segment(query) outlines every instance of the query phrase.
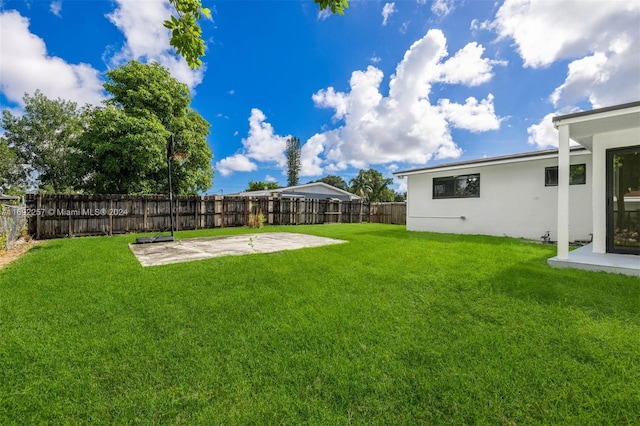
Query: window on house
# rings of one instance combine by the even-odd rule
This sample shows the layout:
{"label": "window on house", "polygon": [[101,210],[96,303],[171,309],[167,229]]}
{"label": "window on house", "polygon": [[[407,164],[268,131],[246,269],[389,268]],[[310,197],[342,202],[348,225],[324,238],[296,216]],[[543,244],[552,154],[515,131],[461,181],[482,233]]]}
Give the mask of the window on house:
{"label": "window on house", "polygon": [[435,178],[433,180],[433,199],[448,198],[459,198],[480,197],[480,174],[471,174],[469,175],[454,176]]}
{"label": "window on house", "polygon": [[[578,164],[570,166],[570,180],[569,178],[570,185],[586,184],[586,164]],[[558,169],[557,165],[552,167],[545,167],[545,186],[558,186]]]}

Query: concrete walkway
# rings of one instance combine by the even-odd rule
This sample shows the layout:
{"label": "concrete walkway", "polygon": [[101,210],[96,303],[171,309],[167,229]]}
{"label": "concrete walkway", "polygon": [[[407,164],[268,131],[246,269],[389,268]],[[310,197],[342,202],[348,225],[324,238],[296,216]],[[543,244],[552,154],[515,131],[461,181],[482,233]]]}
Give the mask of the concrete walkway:
{"label": "concrete walkway", "polygon": [[256,234],[198,238],[177,240],[172,242],[148,244],[129,244],[132,251],[143,267],[163,265],[230,255],[240,255],[260,253],[266,253],[335,244],[345,243],[346,241],[303,234],[277,232]]}

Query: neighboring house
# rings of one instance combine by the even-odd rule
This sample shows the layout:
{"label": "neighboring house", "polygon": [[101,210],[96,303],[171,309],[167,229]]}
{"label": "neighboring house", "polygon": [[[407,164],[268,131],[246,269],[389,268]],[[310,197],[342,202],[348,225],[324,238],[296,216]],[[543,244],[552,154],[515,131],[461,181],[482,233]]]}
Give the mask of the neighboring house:
{"label": "neighboring house", "polygon": [[[549,230],[551,240],[557,241],[558,255],[549,262],[554,265],[613,271],[640,275],[640,258],[628,254],[640,254],[640,101],[626,104],[555,117],[553,121],[559,132],[559,149],[463,162],[397,172],[395,176],[408,178],[407,230],[514,236],[539,240]],[[569,253],[569,242],[576,240],[593,240],[586,248]],[[570,139],[578,143],[579,147],[570,149]]]}
{"label": "neighboring house", "polygon": [[356,195],[322,182],[315,182],[306,184],[274,189],[268,189],[256,191],[250,191],[233,194],[228,194],[231,196],[247,196],[262,197],[266,196],[273,197],[289,197],[313,199],[331,199],[343,201],[360,200],[360,197]]}

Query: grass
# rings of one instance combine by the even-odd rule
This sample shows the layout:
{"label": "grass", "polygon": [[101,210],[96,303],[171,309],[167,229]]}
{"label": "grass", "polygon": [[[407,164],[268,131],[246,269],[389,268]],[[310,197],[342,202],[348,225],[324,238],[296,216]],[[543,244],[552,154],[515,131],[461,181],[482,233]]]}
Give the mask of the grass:
{"label": "grass", "polygon": [[[37,247],[0,272],[0,424],[383,424],[500,424],[635,425],[640,419],[640,279],[610,274],[551,268],[545,264],[555,248],[515,239],[406,232],[402,226],[361,224],[264,228],[260,231],[298,232],[349,240],[347,244],[285,252],[221,258],[142,269],[127,246],[136,235],[54,240]],[[254,232],[239,228],[178,233],[179,238]]]}

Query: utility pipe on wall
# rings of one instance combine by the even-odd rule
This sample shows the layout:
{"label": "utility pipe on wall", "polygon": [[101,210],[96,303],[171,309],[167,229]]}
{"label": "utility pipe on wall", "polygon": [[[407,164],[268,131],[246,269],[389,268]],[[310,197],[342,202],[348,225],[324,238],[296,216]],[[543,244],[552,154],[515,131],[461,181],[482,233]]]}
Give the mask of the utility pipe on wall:
{"label": "utility pipe on wall", "polygon": [[466,216],[417,216],[411,215],[408,217],[415,218],[420,218],[447,219],[458,219],[465,220],[466,218]]}

